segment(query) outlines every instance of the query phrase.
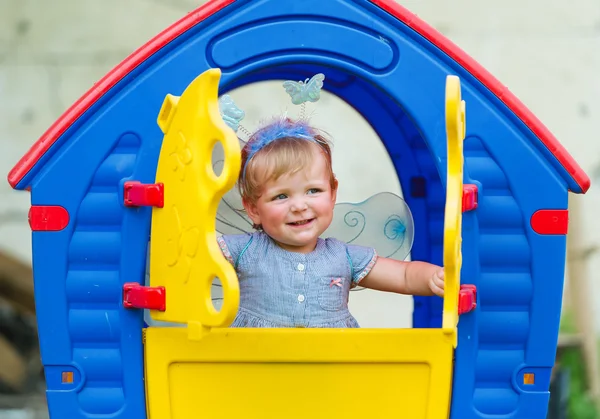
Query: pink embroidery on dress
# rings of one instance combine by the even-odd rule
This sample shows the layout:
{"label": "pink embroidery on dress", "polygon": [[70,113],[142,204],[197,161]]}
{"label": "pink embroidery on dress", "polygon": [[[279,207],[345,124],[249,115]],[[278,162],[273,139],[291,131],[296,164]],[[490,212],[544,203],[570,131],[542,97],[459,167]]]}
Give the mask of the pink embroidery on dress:
{"label": "pink embroidery on dress", "polygon": [[334,285],[339,286],[337,287],[342,287],[342,278],[335,278],[333,279],[332,279],[329,286],[332,287]]}
{"label": "pink embroidery on dress", "polygon": [[234,263],[232,256],[224,240],[220,235],[217,239],[218,243],[223,254],[228,261],[232,264]]}

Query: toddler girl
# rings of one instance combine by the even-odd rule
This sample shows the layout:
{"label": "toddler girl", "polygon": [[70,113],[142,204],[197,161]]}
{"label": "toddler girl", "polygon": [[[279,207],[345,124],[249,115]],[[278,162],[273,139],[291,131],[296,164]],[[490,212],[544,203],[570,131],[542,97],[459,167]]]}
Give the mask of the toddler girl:
{"label": "toddler girl", "polygon": [[244,207],[256,230],[253,234],[223,235],[217,239],[223,254],[236,270],[240,286],[240,309],[231,327],[298,327],[355,328],[360,326],[348,310],[349,289],[359,284],[366,288],[412,295],[444,295],[443,268],[424,262],[405,262],[379,257],[373,248],[347,244],[333,238],[319,238],[332,221],[338,183],[333,173],[330,145],[325,136],[306,122],[282,118],[262,128],[252,135],[242,151],[242,166],[238,183]]}

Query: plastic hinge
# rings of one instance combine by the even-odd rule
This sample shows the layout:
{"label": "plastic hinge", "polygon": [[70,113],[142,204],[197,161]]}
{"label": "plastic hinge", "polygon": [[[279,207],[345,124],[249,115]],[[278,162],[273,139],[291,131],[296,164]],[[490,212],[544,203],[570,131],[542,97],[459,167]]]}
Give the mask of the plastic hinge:
{"label": "plastic hinge", "polygon": [[477,293],[476,286],[471,284],[464,284],[466,285],[461,285],[459,293],[458,310],[459,315],[467,313],[475,309],[477,305]]}
{"label": "plastic hinge", "polygon": [[462,212],[470,211],[477,208],[478,204],[478,190],[477,185],[471,184],[463,184],[462,207]]}
{"label": "plastic hinge", "polygon": [[128,181],[124,183],[124,206],[131,207],[152,206],[154,207],[163,208],[164,204],[164,186],[162,183],[154,184],[143,184],[138,181]]}
{"label": "plastic hinge", "polygon": [[165,287],[147,287],[133,282],[123,284],[123,307],[128,308],[147,309],[156,310],[164,312],[166,309],[166,292]]}

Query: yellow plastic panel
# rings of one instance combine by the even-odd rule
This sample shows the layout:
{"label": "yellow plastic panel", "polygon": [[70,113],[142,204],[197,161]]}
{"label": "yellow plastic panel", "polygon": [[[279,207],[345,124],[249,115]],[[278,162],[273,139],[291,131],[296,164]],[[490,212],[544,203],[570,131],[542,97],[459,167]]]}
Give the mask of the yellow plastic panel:
{"label": "yellow plastic panel", "polygon": [[460,285],[460,273],[462,262],[461,246],[462,242],[462,205],[463,183],[463,143],[465,136],[465,103],[461,99],[460,79],[455,76],[448,76],[446,82],[446,118],[447,140],[447,188],[444,227],[444,251],[443,260],[445,272],[445,293],[443,307],[443,318],[442,327],[445,333],[451,336],[455,348],[457,341],[458,307],[458,296]]}
{"label": "yellow plastic panel", "polygon": [[[239,170],[239,152],[237,138],[219,119],[216,91],[219,73],[213,70],[196,79],[180,98],[167,96],[158,121],[165,135],[156,181],[165,183],[165,208],[153,211],[151,270],[151,284],[166,286],[167,312],[152,314],[155,319],[188,323],[188,328],[148,328],[145,332],[145,377],[149,419],[230,418],[379,418],[448,419],[450,405],[454,348],[456,344],[457,306],[461,262],[462,144],[464,137],[464,104],[460,98],[460,84],[457,78],[448,78],[446,108],[448,139],[448,184],[444,244],[444,261],[446,272],[443,329],[360,329],[232,329],[217,327],[229,325],[238,308],[239,290],[234,271],[221,254],[216,244],[214,227],[217,205],[223,193],[233,186]],[[225,292],[224,311],[216,313],[210,301],[210,285],[214,276],[221,278]],[[216,141],[222,141],[225,151],[224,173],[218,179],[211,171],[211,150]]]}
{"label": "yellow plastic panel", "polygon": [[[241,161],[239,143],[234,133],[221,119],[218,107],[218,87],[221,70],[211,69],[202,74],[191,83],[179,98],[167,94],[158,118],[158,124],[165,135],[157,167],[156,182],[164,184],[164,208],[154,208],[152,214],[150,276],[150,286],[164,286],[166,290],[166,312],[152,311],[151,315],[156,320],[187,323],[191,338],[197,339],[211,327],[227,326],[234,320],[239,304],[239,285],[234,269],[224,258],[216,242],[215,220],[219,202],[223,194],[234,186],[240,169]],[[211,163],[212,151],[217,142],[222,143],[226,164],[218,177],[214,172]],[[211,285],[215,277],[219,278],[223,288],[223,306],[218,313],[213,306],[210,293]]]}
{"label": "yellow plastic panel", "polygon": [[448,419],[450,402],[453,347],[450,338],[440,329],[365,329],[361,330],[329,329],[213,329],[199,341],[189,341],[183,328],[147,328],[145,341],[147,397],[149,419],[231,418],[258,419],[377,418]]}

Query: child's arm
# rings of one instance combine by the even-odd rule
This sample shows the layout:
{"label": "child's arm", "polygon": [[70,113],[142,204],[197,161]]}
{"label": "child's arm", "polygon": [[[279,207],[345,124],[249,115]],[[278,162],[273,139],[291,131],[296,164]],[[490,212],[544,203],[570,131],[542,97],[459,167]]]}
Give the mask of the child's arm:
{"label": "child's arm", "polygon": [[412,261],[414,262],[404,262],[380,257],[375,264],[370,272],[360,282],[360,286],[372,289],[410,295],[429,296],[434,295],[443,296],[444,292],[444,273],[443,268],[426,262]]}

